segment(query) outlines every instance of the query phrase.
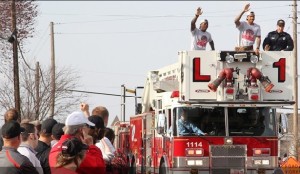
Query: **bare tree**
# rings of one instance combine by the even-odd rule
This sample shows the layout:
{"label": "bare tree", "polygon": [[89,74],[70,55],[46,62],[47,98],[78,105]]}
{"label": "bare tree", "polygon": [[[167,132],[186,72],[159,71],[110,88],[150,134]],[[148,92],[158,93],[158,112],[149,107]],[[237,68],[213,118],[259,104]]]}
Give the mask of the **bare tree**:
{"label": "bare tree", "polygon": [[[50,71],[50,67],[45,70],[38,69],[40,74],[42,75],[39,82],[35,80],[35,75],[36,71],[34,71],[30,68],[22,64],[20,71],[20,82],[21,104],[21,115],[22,119],[38,120],[42,120],[49,115],[50,109]],[[57,117],[66,115],[78,107],[80,102],[87,96],[85,95],[71,92],[67,90],[79,88],[78,80],[80,78],[75,71],[66,67],[62,68],[57,68],[56,75],[56,86],[55,111],[54,116]],[[13,93],[13,81],[11,73],[4,73],[5,78],[3,78],[2,83],[0,87],[0,108],[6,110],[14,106]],[[36,98],[36,83],[40,83],[39,88],[39,98]]]}
{"label": "bare tree", "polygon": [[[23,46],[26,39],[29,38],[33,37],[35,20],[38,15],[38,9],[37,11],[38,6],[36,2],[32,0],[17,0],[16,3],[16,7],[17,29],[17,33],[18,41],[23,51]],[[7,71],[7,66],[11,66],[12,50],[11,42],[10,44],[6,39],[2,38],[7,38],[11,35],[13,31],[11,31],[11,20],[12,22],[11,13],[11,1],[9,0],[1,0],[0,3],[0,35],[2,39],[0,39],[0,51],[1,63],[2,65],[0,69],[2,71]]]}

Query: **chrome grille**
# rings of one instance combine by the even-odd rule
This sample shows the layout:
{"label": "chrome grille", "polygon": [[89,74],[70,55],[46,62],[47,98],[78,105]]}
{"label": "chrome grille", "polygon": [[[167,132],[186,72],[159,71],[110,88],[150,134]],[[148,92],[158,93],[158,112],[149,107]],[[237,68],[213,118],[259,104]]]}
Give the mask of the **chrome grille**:
{"label": "chrome grille", "polygon": [[232,169],[245,169],[246,163],[246,145],[212,145],[211,144],[210,149],[211,169],[213,174],[226,173]]}

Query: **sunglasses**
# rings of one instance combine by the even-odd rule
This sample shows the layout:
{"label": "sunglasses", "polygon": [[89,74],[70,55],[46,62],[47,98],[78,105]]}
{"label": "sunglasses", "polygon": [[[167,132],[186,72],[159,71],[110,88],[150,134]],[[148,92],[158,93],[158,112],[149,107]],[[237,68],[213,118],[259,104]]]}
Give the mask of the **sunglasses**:
{"label": "sunglasses", "polygon": [[95,126],[91,126],[87,124],[85,124],[85,126],[91,129],[95,129]]}

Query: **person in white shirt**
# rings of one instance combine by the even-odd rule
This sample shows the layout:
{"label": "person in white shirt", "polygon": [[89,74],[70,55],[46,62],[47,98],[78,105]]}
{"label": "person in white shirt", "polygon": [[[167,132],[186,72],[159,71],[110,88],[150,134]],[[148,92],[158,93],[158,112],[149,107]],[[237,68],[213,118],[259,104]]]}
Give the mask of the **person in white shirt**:
{"label": "person in white shirt", "polygon": [[21,133],[21,143],[17,150],[18,150],[18,152],[27,157],[36,169],[37,170],[39,174],[43,174],[43,170],[39,161],[36,156],[36,151],[33,149],[37,147],[38,143],[38,138],[36,126],[30,123],[22,123],[21,126],[22,127],[26,130],[25,131]]}
{"label": "person in white shirt", "polygon": [[206,50],[206,46],[208,42],[209,43],[212,50],[215,50],[214,45],[214,43],[210,33],[206,31],[208,27],[208,20],[206,19],[201,20],[199,29],[197,28],[196,27],[196,22],[198,18],[203,12],[199,6],[196,11],[195,17],[192,19],[191,24],[191,28],[192,40],[191,49],[194,50]]}
{"label": "person in white shirt", "polygon": [[110,128],[105,128],[104,136],[97,144],[96,142],[96,146],[100,148],[102,152],[103,158],[107,164],[108,163],[112,161],[111,160],[114,158],[115,149],[113,145],[113,144],[115,137],[114,131]]}
{"label": "person in white shirt", "polygon": [[[248,51],[252,50],[255,51],[256,54],[259,54],[259,50],[261,42],[261,30],[259,25],[255,23],[254,22],[255,18],[255,14],[253,11],[249,11],[250,9],[250,3],[246,4],[243,10],[236,18],[234,22],[235,22],[237,28],[240,32],[239,34],[238,47],[236,47],[236,51]],[[245,12],[248,12],[247,15],[246,21],[239,22],[241,18]],[[256,43],[256,48],[254,48],[254,44]]]}

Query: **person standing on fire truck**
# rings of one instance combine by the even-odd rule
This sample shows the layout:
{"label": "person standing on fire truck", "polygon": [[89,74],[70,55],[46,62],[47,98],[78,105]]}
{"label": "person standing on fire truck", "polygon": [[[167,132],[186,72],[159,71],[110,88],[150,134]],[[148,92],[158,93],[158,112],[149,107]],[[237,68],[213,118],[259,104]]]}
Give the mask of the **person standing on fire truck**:
{"label": "person standing on fire truck", "polygon": [[206,50],[206,46],[208,42],[209,43],[212,50],[215,50],[213,41],[210,33],[206,31],[208,27],[208,20],[206,19],[201,20],[199,29],[197,28],[196,27],[196,22],[198,18],[203,12],[200,7],[198,7],[195,15],[191,22],[192,43],[192,50]]}
{"label": "person standing on fire truck", "polygon": [[192,134],[201,135],[207,135],[207,133],[205,133],[201,130],[195,125],[189,121],[187,119],[187,111],[183,109],[181,117],[179,119],[177,125],[178,123],[178,129],[179,135],[188,135]]}
{"label": "person standing on fire truck", "polygon": [[270,32],[269,32],[267,36],[264,40],[263,45],[263,49],[266,51],[292,51],[294,47],[293,40],[289,34],[283,31],[285,26],[285,21],[281,19],[277,21],[277,30]]}
{"label": "person standing on fire truck", "polygon": [[[249,11],[250,3],[246,4],[242,12],[236,17],[235,21],[234,21],[238,30],[240,31],[238,43],[238,47],[236,47],[236,51],[247,51],[254,50],[256,54],[259,54],[259,50],[261,42],[261,31],[260,26],[255,23],[254,22],[255,18],[255,14],[253,11]],[[246,21],[239,22],[241,18],[245,12],[248,12],[247,15]],[[255,50],[253,46],[255,42],[255,40],[256,42],[256,47]]]}

